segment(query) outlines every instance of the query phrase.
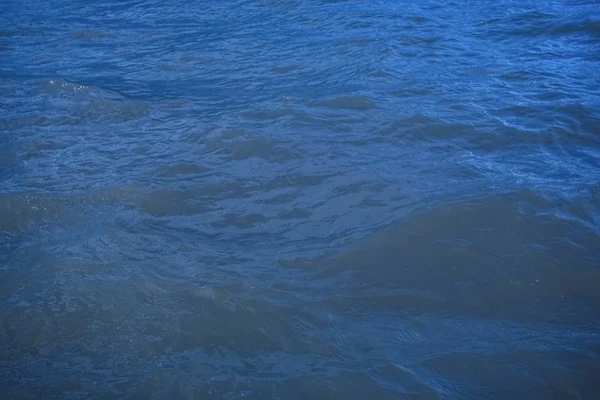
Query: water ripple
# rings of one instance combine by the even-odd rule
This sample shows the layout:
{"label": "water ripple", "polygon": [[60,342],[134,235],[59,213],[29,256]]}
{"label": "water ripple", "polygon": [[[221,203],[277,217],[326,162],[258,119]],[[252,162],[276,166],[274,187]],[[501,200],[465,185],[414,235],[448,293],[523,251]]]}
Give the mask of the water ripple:
{"label": "water ripple", "polygon": [[599,12],[595,1],[411,2],[341,0],[107,1],[95,2],[28,1],[0,4],[0,281],[0,384],[9,398],[521,398],[595,398],[600,391],[594,375],[600,358],[599,332],[600,144]]}

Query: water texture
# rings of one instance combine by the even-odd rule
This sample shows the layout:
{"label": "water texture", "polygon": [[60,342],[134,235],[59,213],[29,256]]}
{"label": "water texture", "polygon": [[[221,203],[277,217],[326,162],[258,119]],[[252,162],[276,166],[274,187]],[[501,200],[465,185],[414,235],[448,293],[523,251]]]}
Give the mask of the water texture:
{"label": "water texture", "polygon": [[600,399],[600,7],[597,1],[238,0],[42,1],[1,1],[0,7],[0,397],[10,399]]}

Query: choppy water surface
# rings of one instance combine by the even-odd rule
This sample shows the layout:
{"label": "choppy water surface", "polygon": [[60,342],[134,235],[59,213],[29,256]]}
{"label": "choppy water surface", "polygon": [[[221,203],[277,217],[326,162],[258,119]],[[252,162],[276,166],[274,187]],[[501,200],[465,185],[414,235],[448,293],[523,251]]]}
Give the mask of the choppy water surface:
{"label": "choppy water surface", "polygon": [[0,380],[3,398],[26,399],[240,399],[553,399],[596,399],[600,392],[600,8],[596,1],[394,1],[257,0],[217,1],[38,1],[2,2],[0,9]]}

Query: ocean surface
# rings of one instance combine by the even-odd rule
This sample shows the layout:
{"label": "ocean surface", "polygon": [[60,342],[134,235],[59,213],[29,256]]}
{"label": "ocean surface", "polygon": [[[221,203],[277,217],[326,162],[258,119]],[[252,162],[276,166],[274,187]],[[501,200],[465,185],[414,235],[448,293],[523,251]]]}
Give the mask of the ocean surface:
{"label": "ocean surface", "polygon": [[599,1],[549,0],[418,1],[414,0],[170,0],[116,1],[2,0],[0,8],[0,398],[13,399],[600,399],[600,5]]}

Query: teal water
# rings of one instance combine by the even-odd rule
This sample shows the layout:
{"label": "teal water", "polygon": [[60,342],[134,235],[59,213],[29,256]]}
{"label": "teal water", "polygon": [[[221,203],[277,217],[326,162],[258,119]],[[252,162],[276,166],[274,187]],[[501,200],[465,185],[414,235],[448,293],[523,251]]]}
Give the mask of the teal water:
{"label": "teal water", "polygon": [[597,399],[600,392],[600,11],[596,1],[392,1],[261,0],[45,2],[29,0],[0,3],[0,395],[9,399]]}

